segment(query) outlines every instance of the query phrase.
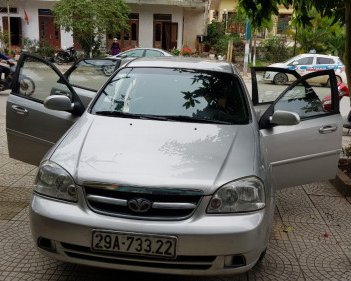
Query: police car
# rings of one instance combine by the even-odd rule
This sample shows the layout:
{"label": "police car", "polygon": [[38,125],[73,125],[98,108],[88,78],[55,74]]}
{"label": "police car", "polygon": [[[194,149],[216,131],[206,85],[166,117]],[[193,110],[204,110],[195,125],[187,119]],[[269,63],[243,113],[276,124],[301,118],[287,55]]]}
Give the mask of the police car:
{"label": "police car", "polygon": [[[326,55],[320,54],[309,53],[307,54],[302,54],[294,57],[286,61],[281,63],[276,63],[269,66],[274,67],[285,68],[295,70],[298,74],[302,76],[312,72],[329,69],[334,69],[338,82],[347,83],[345,69],[345,65],[341,61],[339,57],[335,56]],[[270,71],[267,71],[262,78],[266,81],[273,82],[274,84],[281,85],[296,80],[294,76],[288,74]],[[318,76],[314,82],[323,84],[324,85],[328,85],[330,81],[324,81]],[[322,78],[325,76],[321,76]]]}

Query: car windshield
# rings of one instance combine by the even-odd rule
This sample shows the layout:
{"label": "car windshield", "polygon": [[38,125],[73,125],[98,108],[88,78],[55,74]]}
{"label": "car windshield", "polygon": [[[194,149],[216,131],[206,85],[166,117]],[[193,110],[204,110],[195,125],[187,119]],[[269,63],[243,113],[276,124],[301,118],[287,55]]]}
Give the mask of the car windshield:
{"label": "car windshield", "polygon": [[120,117],[141,118],[151,118],[159,120],[175,120],[187,122],[202,122],[232,124],[245,124],[249,122],[248,108],[244,94],[238,78],[230,74],[186,69],[152,68],[125,68],[118,72],[116,76],[106,86],[100,94],[92,108],[91,113],[96,114]]}

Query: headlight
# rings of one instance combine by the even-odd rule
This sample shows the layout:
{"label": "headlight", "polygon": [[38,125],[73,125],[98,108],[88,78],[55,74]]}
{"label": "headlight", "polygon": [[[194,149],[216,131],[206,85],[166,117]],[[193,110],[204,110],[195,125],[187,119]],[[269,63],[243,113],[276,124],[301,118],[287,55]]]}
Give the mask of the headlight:
{"label": "headlight", "polygon": [[40,194],[59,199],[63,200],[76,202],[78,201],[77,190],[76,186],[72,178],[68,172],[61,167],[55,163],[50,161],[47,161],[40,165],[36,179],[34,191]]}
{"label": "headlight", "polygon": [[265,195],[264,186],[261,180],[256,177],[249,177],[243,179],[231,182],[227,184],[218,189],[214,195],[213,195],[207,208],[207,213],[229,213],[244,212],[253,211],[261,209],[265,207]]}

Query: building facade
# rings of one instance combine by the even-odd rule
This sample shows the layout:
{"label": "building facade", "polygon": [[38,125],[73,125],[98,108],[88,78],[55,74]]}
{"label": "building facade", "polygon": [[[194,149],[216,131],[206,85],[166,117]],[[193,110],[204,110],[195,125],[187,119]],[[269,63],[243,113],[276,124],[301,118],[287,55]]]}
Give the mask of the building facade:
{"label": "building facade", "polygon": [[[129,21],[130,29],[119,34],[106,36],[106,44],[108,47],[113,36],[119,37],[123,50],[135,47],[155,47],[167,50],[174,48],[180,49],[185,46],[196,49],[200,36],[206,34],[206,30],[208,14],[209,0],[125,0],[131,10]],[[54,0],[31,0],[25,1],[19,0],[10,2],[10,18],[11,40],[12,45],[22,47],[24,38],[28,38],[32,40],[45,41],[50,44],[53,48],[61,48],[74,45],[74,39],[71,33],[66,32],[55,25],[52,10],[56,1]],[[0,24],[1,30],[8,31],[8,12],[5,3],[0,9],[0,17],[2,17]]]}

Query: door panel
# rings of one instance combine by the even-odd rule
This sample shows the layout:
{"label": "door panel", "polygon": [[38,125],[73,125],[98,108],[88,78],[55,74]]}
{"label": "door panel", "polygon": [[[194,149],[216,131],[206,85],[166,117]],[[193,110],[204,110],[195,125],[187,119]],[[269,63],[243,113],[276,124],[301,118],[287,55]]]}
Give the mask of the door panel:
{"label": "door panel", "polygon": [[[12,92],[8,98],[6,110],[6,128],[8,140],[8,145],[10,157],[32,164],[37,165],[48,150],[68,129],[79,117],[83,111],[84,107],[73,89],[59,71],[52,65],[46,61],[36,56],[27,54],[22,54],[19,62],[14,81]],[[71,97],[72,103],[77,104],[75,112],[56,111],[45,108],[43,104],[45,98],[53,94],[62,94]],[[26,87],[23,87],[23,81],[31,81],[33,87],[33,91],[28,91]],[[60,89],[59,91],[52,89]]]}
{"label": "door panel", "polygon": [[[336,78],[333,71],[321,71],[306,75],[296,81],[285,89],[273,103],[269,107],[261,117],[259,121],[260,131],[265,158],[270,166],[275,187],[280,188],[304,184],[319,180],[327,180],[335,177],[336,173],[338,160],[341,150],[342,126],[342,121],[339,111],[337,93]],[[286,126],[272,124],[269,119],[277,110],[293,112],[298,114],[301,120],[299,124]],[[325,110],[321,101],[327,95],[332,96],[332,111]],[[320,77],[327,78],[333,83],[328,87],[315,83]],[[253,85],[253,87],[261,86],[259,92],[262,94],[272,89],[264,85],[257,85]]]}

